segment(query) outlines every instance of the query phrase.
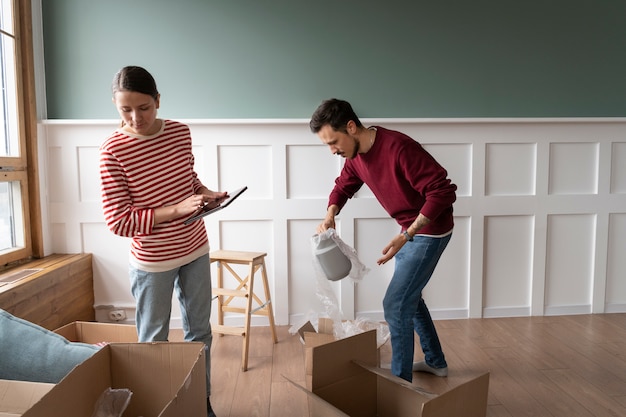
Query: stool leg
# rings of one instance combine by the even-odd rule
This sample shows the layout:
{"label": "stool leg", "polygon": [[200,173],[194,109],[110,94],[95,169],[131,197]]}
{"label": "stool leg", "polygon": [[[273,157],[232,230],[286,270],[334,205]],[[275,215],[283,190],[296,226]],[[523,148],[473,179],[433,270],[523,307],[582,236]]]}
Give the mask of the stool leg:
{"label": "stool leg", "polygon": [[244,338],[242,352],[242,371],[247,371],[248,363],[248,356],[250,336],[250,325],[252,312],[252,303],[254,292],[253,286],[254,282],[254,278],[255,268],[254,262],[250,262],[250,266],[248,278],[247,292],[248,292],[246,303],[245,321]]}
{"label": "stool leg", "polygon": [[274,343],[278,341],[276,333],[274,320],[273,309],[271,299],[271,295],[268,281],[264,259],[262,261],[262,278],[264,287],[265,297],[267,304],[266,306],[269,320],[270,327]]}
{"label": "stool leg", "polygon": [[[218,315],[217,319],[219,325],[223,325],[224,323],[223,300],[223,296],[218,294],[217,301],[217,315]],[[222,261],[217,261],[217,277],[216,281],[217,285],[217,288],[223,288],[223,268]],[[224,335],[220,334],[220,337]]]}

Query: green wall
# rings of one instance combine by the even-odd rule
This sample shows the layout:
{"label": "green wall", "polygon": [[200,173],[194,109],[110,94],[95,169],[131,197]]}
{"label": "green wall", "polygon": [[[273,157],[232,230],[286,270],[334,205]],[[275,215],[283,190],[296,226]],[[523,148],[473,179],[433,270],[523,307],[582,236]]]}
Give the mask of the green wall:
{"label": "green wall", "polygon": [[437,1],[361,0],[42,0],[48,119],[101,119],[118,118],[111,101],[110,83],[115,72],[124,65],[142,65],[155,75],[162,97],[160,115],[175,118],[307,118],[324,98],[337,97],[351,101],[360,117],[626,117],[626,0],[441,0]]}

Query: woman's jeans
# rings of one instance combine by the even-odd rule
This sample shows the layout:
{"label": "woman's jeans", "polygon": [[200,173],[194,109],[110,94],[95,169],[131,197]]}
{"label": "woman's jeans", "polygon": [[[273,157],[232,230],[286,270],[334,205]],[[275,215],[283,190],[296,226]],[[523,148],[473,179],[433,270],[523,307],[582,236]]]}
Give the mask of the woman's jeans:
{"label": "woman's jeans", "polygon": [[414,351],[414,331],[419,335],[421,347],[425,356],[425,363],[434,368],[442,368],[447,366],[437,333],[427,307],[422,297],[422,291],[430,279],[443,251],[451,238],[451,234],[443,237],[415,236],[413,241],[407,242],[395,256],[395,267],[394,274],[388,287],[383,301],[384,317],[389,326],[391,338],[392,352],[391,370],[393,374],[411,382]]}
{"label": "woman's jeans", "polygon": [[210,350],[212,339],[210,320],[212,295],[210,265],[209,255],[205,254],[190,263],[169,271],[161,272],[147,272],[130,267],[131,290],[136,302],[136,325],[140,342],[163,341],[168,341],[173,290],[176,294],[180,304],[185,341],[199,341],[205,343],[207,398],[210,393]]}

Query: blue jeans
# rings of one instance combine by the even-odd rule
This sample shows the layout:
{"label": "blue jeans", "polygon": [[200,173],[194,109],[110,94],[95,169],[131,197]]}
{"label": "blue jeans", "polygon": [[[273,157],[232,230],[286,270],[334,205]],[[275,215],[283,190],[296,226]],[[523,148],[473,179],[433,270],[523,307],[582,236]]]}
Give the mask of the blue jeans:
{"label": "blue jeans", "polygon": [[190,263],[169,271],[161,272],[147,272],[130,267],[131,290],[136,302],[136,325],[140,342],[163,341],[168,341],[173,290],[175,290],[180,306],[185,341],[199,341],[205,343],[206,373],[206,380],[207,398],[210,393],[210,350],[212,339],[210,319],[212,294],[209,254],[205,254]]}
{"label": "blue jeans", "polygon": [[414,353],[414,331],[419,335],[421,347],[425,356],[425,363],[434,368],[442,368],[447,366],[436,330],[428,309],[422,297],[422,291],[430,279],[443,251],[451,238],[451,234],[443,237],[415,236],[413,242],[407,242],[395,256],[395,268],[394,273],[383,300],[384,316],[390,330],[392,349],[391,370],[393,374],[411,382],[412,378],[412,368]]}

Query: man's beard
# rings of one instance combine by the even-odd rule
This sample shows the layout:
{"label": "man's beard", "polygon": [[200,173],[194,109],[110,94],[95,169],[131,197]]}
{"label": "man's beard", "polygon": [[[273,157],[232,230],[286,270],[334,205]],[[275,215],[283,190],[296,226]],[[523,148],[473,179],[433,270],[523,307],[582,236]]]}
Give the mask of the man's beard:
{"label": "man's beard", "polygon": [[355,143],[353,155],[348,159],[354,159],[357,155],[360,149],[360,143],[357,138],[353,136],[354,137],[352,137]]}

